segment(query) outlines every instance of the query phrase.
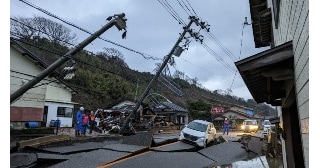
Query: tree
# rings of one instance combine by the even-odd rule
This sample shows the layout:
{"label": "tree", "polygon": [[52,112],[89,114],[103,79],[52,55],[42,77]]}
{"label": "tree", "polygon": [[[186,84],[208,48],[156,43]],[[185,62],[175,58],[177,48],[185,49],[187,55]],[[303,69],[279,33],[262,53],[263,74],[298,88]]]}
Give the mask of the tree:
{"label": "tree", "polygon": [[105,51],[99,52],[98,51],[97,56],[102,59],[107,61],[115,65],[124,67],[128,67],[128,66],[125,61],[124,57],[122,53],[116,49],[112,48],[105,48],[104,46],[103,50]]}
{"label": "tree", "polygon": [[198,78],[196,77],[192,79],[192,84],[197,85],[198,81]]}
{"label": "tree", "polygon": [[13,17],[14,20],[10,20],[10,32],[14,34],[22,39],[30,39],[35,36],[40,36],[41,33],[39,31],[37,32],[33,27],[32,29],[33,23],[33,22],[31,18]]}
{"label": "tree", "polygon": [[173,78],[185,79],[184,78],[184,72],[176,70],[173,76]]}
{"label": "tree", "polygon": [[210,108],[211,110],[211,105],[205,102],[204,100],[200,99],[199,100],[192,102],[188,102],[188,109],[190,112],[191,117],[195,119],[200,119],[209,120],[211,119]]}
{"label": "tree", "polygon": [[17,36],[22,39],[34,39],[35,37],[40,38],[38,37],[44,38],[42,37],[48,38],[51,42],[62,45],[65,44],[69,45],[73,45],[73,43],[75,43],[76,38],[76,34],[71,34],[71,30],[61,24],[40,16],[36,16],[32,18],[18,17],[14,17],[11,21],[11,25],[10,29],[12,33],[13,33]]}

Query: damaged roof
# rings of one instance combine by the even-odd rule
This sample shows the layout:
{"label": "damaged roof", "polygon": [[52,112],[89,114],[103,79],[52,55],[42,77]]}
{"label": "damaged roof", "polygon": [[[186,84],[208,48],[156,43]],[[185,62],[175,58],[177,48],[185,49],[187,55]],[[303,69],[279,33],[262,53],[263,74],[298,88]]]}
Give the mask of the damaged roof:
{"label": "damaged roof", "polygon": [[272,35],[271,37],[272,27],[272,22],[271,9],[267,7],[267,0],[249,0],[250,6],[251,19],[252,23],[253,34],[255,45],[256,48],[270,46],[272,41]]}
{"label": "damaged roof", "polygon": [[153,111],[158,112],[181,112],[185,113],[189,112],[185,109],[177,105],[170,102],[169,102],[161,101],[163,102],[159,102],[156,104],[152,104],[151,107]]}

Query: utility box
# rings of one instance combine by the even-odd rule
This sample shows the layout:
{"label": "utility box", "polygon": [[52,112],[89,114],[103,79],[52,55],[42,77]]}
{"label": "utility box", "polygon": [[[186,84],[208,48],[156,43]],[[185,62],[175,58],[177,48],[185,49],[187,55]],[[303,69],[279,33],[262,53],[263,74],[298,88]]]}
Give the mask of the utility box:
{"label": "utility box", "polygon": [[50,126],[51,127],[55,127],[55,120],[51,120],[50,123],[49,127]]}

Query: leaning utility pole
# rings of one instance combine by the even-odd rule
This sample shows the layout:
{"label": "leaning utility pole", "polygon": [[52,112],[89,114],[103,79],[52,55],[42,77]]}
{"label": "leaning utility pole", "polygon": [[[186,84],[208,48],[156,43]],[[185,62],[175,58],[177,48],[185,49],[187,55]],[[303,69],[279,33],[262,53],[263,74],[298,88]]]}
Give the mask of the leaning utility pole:
{"label": "leaning utility pole", "polygon": [[46,77],[64,63],[68,61],[71,57],[81,50],[111,27],[115,25],[119,30],[125,29],[126,27],[126,23],[125,14],[123,13],[121,14],[117,14],[113,16],[108,17],[107,19],[109,22],[104,26],[82,42],[80,43],[71,50],[68,52],[63,56],[57,60],[38,75],[31,80],[16,91],[10,95],[10,103],[11,103],[17,99],[27,91],[35,85]]}
{"label": "leaning utility pole", "polygon": [[124,124],[119,131],[119,134],[123,133],[123,131],[127,128],[130,121],[134,114],[136,113],[140,106],[147,96],[155,81],[159,76],[162,71],[167,64],[175,50],[179,44],[183,39],[185,35],[189,30],[189,29],[193,22],[197,22],[198,21],[194,18],[196,17],[190,17],[190,21],[188,25],[185,27],[183,32],[169,53],[166,57],[164,61],[160,67],[156,74],[149,83],[143,94],[141,98],[134,108],[133,110],[129,115]]}

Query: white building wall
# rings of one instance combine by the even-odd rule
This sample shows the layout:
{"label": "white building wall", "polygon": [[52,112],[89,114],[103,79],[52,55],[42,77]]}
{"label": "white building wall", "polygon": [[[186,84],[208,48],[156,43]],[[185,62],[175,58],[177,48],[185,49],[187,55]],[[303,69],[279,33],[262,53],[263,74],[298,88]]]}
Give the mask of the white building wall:
{"label": "white building wall", "polygon": [[[74,108],[74,104],[71,104],[71,100],[72,96],[71,91],[61,84],[56,82],[51,82],[56,79],[53,79],[46,78],[34,86],[34,88],[30,89],[14,102],[11,106],[40,108],[43,109],[46,104],[48,107],[47,121],[46,126],[49,126],[51,120],[57,120],[57,106]],[[21,87],[25,81],[26,84],[27,80],[31,80],[43,70],[43,69],[39,67],[30,59],[25,56],[22,56],[20,52],[16,49],[10,45],[10,94],[11,94]],[[72,127],[72,118],[64,117],[59,117],[62,127]]]}
{"label": "white building wall", "polygon": [[[274,16],[272,16],[273,22],[273,28],[275,47],[289,41],[293,42],[294,63],[295,81],[295,89],[297,96],[297,101],[300,120],[301,131],[303,147],[305,164],[306,167],[309,167],[309,0],[281,0],[280,5],[279,24],[278,29],[275,29]],[[268,6],[272,8],[272,0],[268,0]]]}
{"label": "white building wall", "polygon": [[72,127],[72,118],[74,117],[69,118],[69,117],[57,117],[57,113],[58,106],[59,107],[67,107],[75,109],[73,104],[68,104],[53,102],[46,102],[45,105],[48,106],[48,111],[46,127],[49,127],[50,125],[50,121],[53,120],[57,120],[57,118],[61,121],[61,127]]}
{"label": "white building wall", "polygon": [[[41,71],[42,70],[34,65],[36,64],[33,63],[28,59],[24,56],[21,55],[17,50],[10,46],[10,94],[14,93],[17,90],[25,83],[29,80],[32,80],[34,76],[38,75]],[[11,104],[11,106],[26,107],[44,108],[44,100],[46,88],[46,85],[41,85],[41,83],[47,82],[43,80],[38,84],[35,86],[39,85],[40,86],[36,87],[30,89],[21,96],[21,97]]]}
{"label": "white building wall", "polygon": [[71,103],[72,94],[71,93],[67,88],[60,84],[54,82],[47,85],[46,93],[45,96],[45,100],[48,101],[62,102],[67,103]]}

